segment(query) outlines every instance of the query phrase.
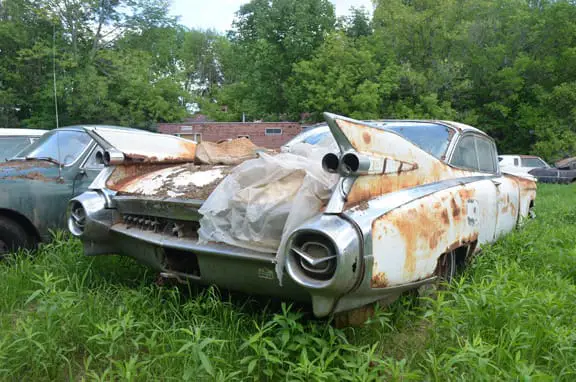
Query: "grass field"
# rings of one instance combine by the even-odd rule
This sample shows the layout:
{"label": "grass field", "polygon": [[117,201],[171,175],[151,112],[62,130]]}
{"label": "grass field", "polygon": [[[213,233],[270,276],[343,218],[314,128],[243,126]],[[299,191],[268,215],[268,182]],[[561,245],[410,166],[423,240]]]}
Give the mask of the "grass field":
{"label": "grass field", "polygon": [[369,325],[360,329],[335,329],[325,321],[315,321],[282,303],[240,295],[225,295],[212,288],[179,288],[159,287],[154,284],[155,275],[130,260],[116,257],[84,258],[78,241],[61,238],[34,254],[32,259],[23,257],[0,264],[0,379],[5,380],[296,380],[370,381],[375,380],[576,380],[576,186],[540,185],[536,208],[537,219],[490,247],[437,299],[416,302],[413,298],[402,298],[387,309],[381,309]]}

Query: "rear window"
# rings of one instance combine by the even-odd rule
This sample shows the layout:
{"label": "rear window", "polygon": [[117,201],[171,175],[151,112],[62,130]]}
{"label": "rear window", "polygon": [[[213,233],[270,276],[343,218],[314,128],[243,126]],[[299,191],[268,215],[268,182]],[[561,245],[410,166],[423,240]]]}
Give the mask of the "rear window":
{"label": "rear window", "polygon": [[450,142],[452,131],[449,127],[432,123],[417,123],[413,124],[404,124],[396,126],[392,124],[388,125],[386,124],[382,126],[387,129],[391,130],[402,136],[409,141],[415,144],[430,154],[438,158],[442,158],[446,151]]}
{"label": "rear window", "polygon": [[521,158],[522,166],[523,167],[537,168],[538,167],[547,167],[547,165],[544,161],[539,158]]}

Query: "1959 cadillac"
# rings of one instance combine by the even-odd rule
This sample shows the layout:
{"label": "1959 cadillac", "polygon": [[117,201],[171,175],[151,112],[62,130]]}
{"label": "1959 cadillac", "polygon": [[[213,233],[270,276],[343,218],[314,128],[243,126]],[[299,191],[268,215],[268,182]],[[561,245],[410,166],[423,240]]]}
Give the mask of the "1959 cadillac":
{"label": "1959 cadillac", "polygon": [[[530,214],[536,195],[536,182],[529,176],[502,175],[499,170],[496,146],[491,138],[476,128],[455,122],[394,120],[362,122],[326,113],[326,126],[318,128],[318,132],[332,141],[331,150],[314,163],[302,156],[303,165],[292,172],[295,147],[276,155],[261,154],[236,166],[224,165],[173,164],[152,158],[130,158],[120,152],[107,152],[108,166],[84,194],[69,203],[69,230],[83,241],[86,255],[117,254],[130,256],[160,271],[163,275],[250,293],[271,295],[311,303],[316,317],[347,313],[379,301],[390,300],[404,291],[451,278],[457,267],[482,246],[511,231]],[[281,167],[288,172],[270,181],[269,174]],[[254,232],[268,232],[259,236]]]}

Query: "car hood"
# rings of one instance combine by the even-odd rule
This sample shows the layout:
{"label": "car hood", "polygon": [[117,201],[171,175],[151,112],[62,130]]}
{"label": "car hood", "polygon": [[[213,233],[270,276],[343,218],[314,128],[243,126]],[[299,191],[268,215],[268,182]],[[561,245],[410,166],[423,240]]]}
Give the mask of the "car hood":
{"label": "car hood", "polygon": [[0,180],[26,180],[50,182],[59,182],[58,166],[56,164],[45,161],[31,160],[27,161],[14,160],[0,163]]}

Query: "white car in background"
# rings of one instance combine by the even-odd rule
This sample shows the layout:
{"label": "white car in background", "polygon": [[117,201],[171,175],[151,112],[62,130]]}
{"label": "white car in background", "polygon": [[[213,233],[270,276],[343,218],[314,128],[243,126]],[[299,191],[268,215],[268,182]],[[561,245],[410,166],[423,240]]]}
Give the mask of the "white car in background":
{"label": "white car in background", "polygon": [[49,130],[31,129],[16,129],[0,128],[0,162],[10,159],[27,147]]}
{"label": "white car in background", "polygon": [[540,157],[528,155],[499,155],[498,158],[501,171],[514,174],[518,174],[529,175],[529,171],[530,171],[536,168],[550,168],[551,166],[542,159]]}

